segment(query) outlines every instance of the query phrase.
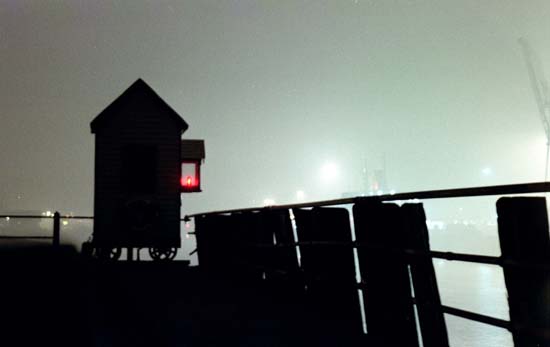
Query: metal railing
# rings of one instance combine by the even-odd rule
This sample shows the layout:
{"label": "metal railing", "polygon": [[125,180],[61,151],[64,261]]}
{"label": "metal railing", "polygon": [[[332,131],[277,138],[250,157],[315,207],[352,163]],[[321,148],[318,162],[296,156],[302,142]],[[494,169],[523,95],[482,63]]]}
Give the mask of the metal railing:
{"label": "metal railing", "polygon": [[53,223],[51,236],[37,235],[26,235],[22,236],[18,235],[0,235],[0,239],[51,239],[53,247],[58,247],[60,244],[60,221],[61,217],[58,211],[53,214],[48,216],[38,215],[0,215],[0,218],[5,219],[8,221],[12,220],[35,219],[52,219]]}
{"label": "metal railing", "polygon": [[[34,239],[39,240],[52,240],[52,246],[60,246],[60,242],[61,220],[94,220],[94,216],[76,215],[63,215],[58,212],[48,215],[33,215],[11,214],[0,214],[0,220],[3,219],[7,221],[15,220],[52,219],[52,236],[42,235],[4,235],[0,234],[0,240],[30,240]],[[180,222],[186,222],[187,218],[180,218]],[[193,234],[192,232],[187,234]]]}
{"label": "metal railing", "polygon": [[10,214],[4,214],[0,215],[0,219],[5,219],[6,221],[17,220],[50,219],[52,220],[52,232],[51,236],[43,235],[0,235],[0,240],[25,240],[23,239],[32,240],[52,240],[52,246],[56,247],[60,246],[61,238],[61,220],[67,219],[84,220],[93,220],[94,216],[82,216],[62,215],[58,212],[54,212],[53,214],[45,215],[32,215]]}
{"label": "metal railing", "polygon": [[[197,213],[186,216],[180,221],[187,221],[192,217],[248,212],[254,212],[270,210],[286,210],[298,208],[305,208],[342,205],[352,204],[368,200],[374,200],[383,202],[453,198],[542,193],[550,193],[550,182],[537,182],[520,184],[465,188],[399,193],[390,195],[366,196],[293,204],[222,210],[203,213]],[[500,257],[451,252],[431,251],[424,252],[413,249],[393,248],[383,247],[384,251],[396,254],[402,254],[408,257],[440,258],[445,260],[526,268],[550,269],[550,263],[528,262],[519,262]],[[550,331],[543,329],[515,325],[510,321],[497,318],[482,314],[444,305],[440,305],[441,310],[445,313],[494,326],[506,329],[513,333],[520,332],[544,338],[550,340]],[[74,219],[93,220],[94,216],[63,216],[57,211],[51,216],[33,215],[0,215],[0,218],[9,219],[52,219],[53,228],[52,236],[29,235],[21,236],[0,235],[0,239],[51,239],[53,247],[58,247],[60,243],[60,219]],[[282,247],[291,247],[320,244],[331,245],[337,245],[337,242],[295,242],[282,245]],[[380,248],[375,246],[362,244],[358,242],[346,242],[339,245],[354,248]],[[364,285],[358,282],[358,288]],[[271,247],[281,247],[275,245]]]}
{"label": "metal railing", "polygon": [[[204,217],[214,215],[227,215],[235,213],[268,211],[273,210],[284,210],[353,204],[369,200],[384,202],[409,201],[417,201],[431,199],[474,197],[542,193],[550,193],[550,182],[536,182],[519,184],[464,188],[399,193],[390,195],[368,196],[361,196],[348,198],[291,204],[223,210],[201,213],[190,214],[183,219],[188,220],[195,217]],[[425,252],[411,249],[380,247],[362,244],[356,241],[341,243],[329,241],[325,242],[297,242],[280,245],[262,245],[262,247],[293,247],[311,245],[339,245],[354,248],[383,248],[384,251],[409,257],[437,258],[446,260],[524,268],[532,268],[550,270],[550,263],[544,262],[519,262],[501,257],[462,253],[435,251],[430,250]],[[441,304],[440,309],[445,313],[478,322],[502,328],[514,333],[526,334],[550,340],[550,331],[546,329],[541,329],[514,324],[510,321]],[[357,283],[359,289],[364,289],[365,284]],[[200,246],[197,249],[200,254]],[[413,297],[413,303],[416,303]]]}
{"label": "metal railing", "polygon": [[351,204],[370,199],[381,201],[425,200],[430,199],[455,198],[505,195],[521,194],[544,193],[550,192],[550,182],[536,182],[530,183],[463,188],[409,192],[381,195],[360,196],[347,198],[317,201],[305,203],[288,204],[234,209],[221,210],[187,215],[184,219],[193,217],[220,214],[227,214],[237,212],[250,212],[266,210],[274,210],[330,206]]}

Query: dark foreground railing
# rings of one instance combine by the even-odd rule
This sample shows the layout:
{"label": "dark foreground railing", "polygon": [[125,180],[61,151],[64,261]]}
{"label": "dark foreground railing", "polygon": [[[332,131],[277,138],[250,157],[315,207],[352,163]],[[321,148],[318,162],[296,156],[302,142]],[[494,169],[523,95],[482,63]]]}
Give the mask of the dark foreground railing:
{"label": "dark foreground railing", "polygon": [[0,240],[3,239],[51,239],[53,247],[58,247],[60,244],[60,216],[59,212],[55,212],[54,214],[45,216],[41,215],[0,215],[0,218],[5,219],[9,221],[13,219],[14,220],[42,219],[53,219],[52,236],[36,235],[0,235]]}
{"label": "dark foreground railing", "polygon": [[62,216],[59,212],[55,212],[50,215],[20,215],[8,214],[0,215],[0,219],[6,219],[7,221],[16,220],[21,220],[52,219],[52,236],[40,235],[0,235],[0,240],[21,240],[26,239],[28,240],[33,239],[40,240],[38,239],[52,240],[52,245],[56,247],[60,246],[61,236],[61,220],[65,219],[82,220],[93,220],[93,216],[71,216],[73,215]]}
{"label": "dark foreground railing", "polygon": [[[498,257],[430,250],[424,209],[419,200],[432,199],[545,193],[550,191],[550,182],[402,193],[391,195],[360,197],[287,205],[225,210],[191,215],[185,218],[194,218],[200,268],[214,272],[241,272],[243,277],[271,283],[280,288],[282,283],[295,289],[294,295],[311,300],[314,309],[320,305],[319,318],[346,322],[339,327],[345,331],[359,332],[358,301],[348,299],[358,287],[361,291],[364,304],[363,314],[371,339],[387,346],[418,346],[416,327],[418,321],[424,346],[448,346],[444,313],[506,329],[512,332],[516,346],[535,346],[550,344],[550,244],[545,197],[514,197],[500,198],[497,203],[498,229],[502,256]],[[509,302],[510,321],[505,320],[441,304],[432,258],[496,265],[503,267]],[[361,281],[356,282],[354,251],[357,255]],[[348,209],[333,206],[353,204],[351,220]],[[355,226],[355,240],[351,239],[350,224]],[[413,304],[419,314],[415,318]],[[401,207],[395,201],[405,202]]]}

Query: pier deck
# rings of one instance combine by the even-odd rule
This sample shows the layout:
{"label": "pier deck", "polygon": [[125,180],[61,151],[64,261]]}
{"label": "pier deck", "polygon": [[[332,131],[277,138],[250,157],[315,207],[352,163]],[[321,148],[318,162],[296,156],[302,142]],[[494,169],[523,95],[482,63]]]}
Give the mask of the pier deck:
{"label": "pier deck", "polygon": [[0,292],[3,297],[0,345],[113,346],[338,346],[368,346],[363,335],[351,336],[330,328],[332,322],[320,321],[316,312],[298,296],[285,294],[285,288],[243,281],[229,273],[215,275],[203,273],[199,267],[189,267],[187,262],[156,263],[150,262],[131,262],[101,263],[84,261],[71,248],[63,249],[56,254],[50,248],[0,250],[3,278]]}

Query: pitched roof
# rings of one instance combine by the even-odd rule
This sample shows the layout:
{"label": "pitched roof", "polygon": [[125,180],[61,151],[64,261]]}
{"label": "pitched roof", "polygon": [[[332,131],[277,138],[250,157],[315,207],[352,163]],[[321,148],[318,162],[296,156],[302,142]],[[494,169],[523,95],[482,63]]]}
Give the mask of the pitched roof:
{"label": "pitched roof", "polygon": [[120,110],[133,95],[140,93],[158,103],[159,105],[167,110],[167,114],[174,119],[182,131],[187,130],[188,124],[180,117],[178,113],[171,108],[146,82],[139,78],[117,98],[109,105],[97,116],[94,119],[90,124],[92,133],[96,133],[101,127],[108,123],[109,118],[117,114]]}

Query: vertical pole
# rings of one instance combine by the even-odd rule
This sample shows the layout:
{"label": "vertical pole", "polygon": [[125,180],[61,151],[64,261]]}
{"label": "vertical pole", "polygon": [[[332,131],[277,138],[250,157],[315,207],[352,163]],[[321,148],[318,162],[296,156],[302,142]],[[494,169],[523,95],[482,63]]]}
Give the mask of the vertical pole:
{"label": "vertical pole", "polygon": [[196,163],[195,164],[195,182],[198,182],[197,187],[198,190],[201,191],[200,186],[201,188],[201,182],[202,180],[200,174],[200,170],[201,162],[200,160]]}
{"label": "vertical pole", "polygon": [[550,134],[547,134],[546,152],[545,165],[545,173],[544,180],[545,182],[548,181],[548,168],[549,164],[550,148]]}
{"label": "vertical pole", "polygon": [[[511,198],[500,198],[497,202],[498,225],[502,259],[520,263],[523,262],[546,263],[550,261],[550,245],[548,219],[545,198],[535,197],[515,197]],[[550,274],[545,270],[531,268],[520,268],[504,264],[504,276],[507,289],[511,322],[515,346],[520,347],[547,346],[550,341],[544,337],[530,335],[527,331],[531,329],[550,331],[550,307],[547,302],[550,294]]]}
{"label": "vertical pole", "polygon": [[[444,315],[441,309],[441,303],[434,266],[431,258],[413,258],[410,262],[410,268],[417,308],[419,324],[424,347],[449,347],[447,330]],[[422,252],[426,252],[430,251],[429,237],[423,205],[419,203],[413,204],[408,203],[401,206],[401,210],[404,220],[403,226],[406,232],[406,238],[407,248],[413,249]]]}
{"label": "vertical pole", "polygon": [[384,203],[370,199],[356,203],[353,207],[356,239],[360,244],[376,246],[380,248],[367,249],[362,247],[358,247],[358,255],[361,278],[367,286],[363,291],[364,310],[369,339],[375,346],[396,347],[419,347],[419,342],[416,327],[416,320],[413,306],[408,264],[406,258],[400,254],[390,255],[383,248],[406,248],[402,211],[397,204]]}
{"label": "vertical pole", "polygon": [[60,213],[56,211],[54,214],[53,221],[53,246],[55,247],[59,247],[60,245]]}

